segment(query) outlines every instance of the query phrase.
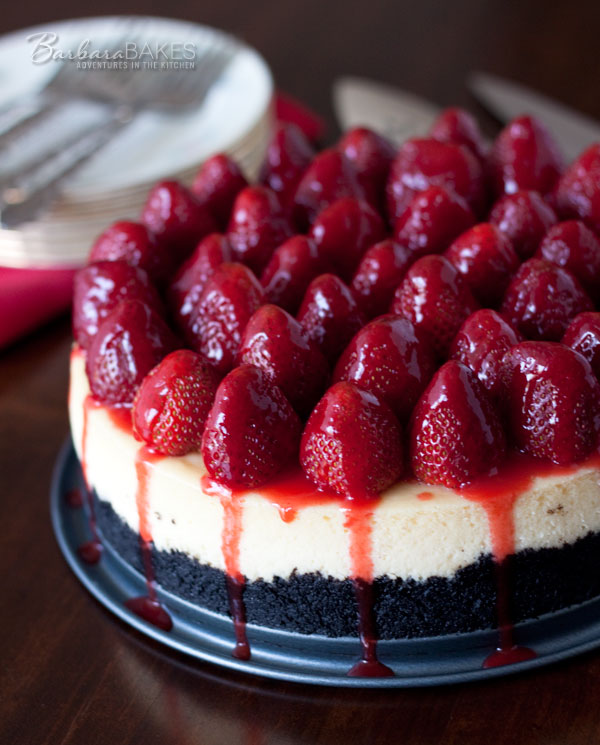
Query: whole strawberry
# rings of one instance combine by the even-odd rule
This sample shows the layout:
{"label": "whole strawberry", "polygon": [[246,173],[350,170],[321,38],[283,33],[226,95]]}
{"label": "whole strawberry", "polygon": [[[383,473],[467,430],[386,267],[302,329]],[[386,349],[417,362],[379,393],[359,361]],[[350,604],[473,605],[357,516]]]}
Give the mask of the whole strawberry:
{"label": "whole strawberry", "polygon": [[451,488],[463,487],[479,477],[493,474],[505,457],[506,447],[505,436],[497,413],[485,389],[473,371],[458,361],[450,360],[440,368],[418,402],[413,415],[410,434],[410,452],[413,471],[418,479],[429,484],[439,484]]}
{"label": "whole strawberry", "polygon": [[250,186],[240,192],[234,202],[227,231],[227,236],[232,248],[235,259],[247,265],[256,273],[260,273],[270,259],[276,247],[292,235],[291,227],[276,195],[268,188],[260,186]]}
{"label": "whole strawberry", "polygon": [[321,489],[330,490],[346,498],[358,500],[375,497],[398,480],[403,473],[403,455],[400,425],[389,407],[372,394],[362,390],[348,382],[338,382],[327,391],[310,416],[302,436],[300,455],[301,464],[308,477]]}
{"label": "whole strawberry", "polygon": [[560,216],[564,219],[572,218],[581,220],[599,235],[600,233],[600,144],[593,144],[580,155],[564,173],[557,184],[553,194],[554,203]]}
{"label": "whole strawberry", "polygon": [[490,171],[495,192],[499,195],[503,193],[511,194],[521,190],[532,190],[544,194],[552,190],[560,175],[562,168],[562,158],[557,145],[544,125],[532,116],[520,116],[508,123],[495,140],[489,156]]}
{"label": "whole strawberry", "polygon": [[376,211],[366,203],[350,197],[335,201],[318,215],[310,231],[310,235],[315,242],[320,255],[331,265],[340,276],[346,280],[350,279],[367,248],[384,237],[385,230],[382,219]]}
{"label": "whole strawberry", "polygon": [[389,308],[393,297],[394,291],[401,281],[412,262],[412,256],[406,248],[388,238],[372,246],[367,250],[359,264],[352,280],[351,287],[358,302],[365,315],[370,318],[386,313]]}
{"label": "whole strawberry", "polygon": [[476,214],[481,213],[486,201],[483,169],[479,160],[469,149],[453,143],[444,142],[431,138],[414,138],[406,141],[400,148],[390,169],[387,186],[387,199],[388,215],[392,223],[403,214],[415,194],[432,186],[441,187],[452,192],[465,201]]}
{"label": "whole strawberry", "polygon": [[534,254],[541,240],[546,233],[557,221],[556,215],[540,194],[534,191],[520,191],[503,196],[495,203],[489,215],[489,221],[497,226],[501,232],[505,234],[511,242],[515,250],[522,260],[529,258]]}
{"label": "whole strawberry", "polygon": [[296,235],[289,239],[276,249],[260,277],[268,301],[280,306],[291,313],[296,313],[311,281],[329,268],[327,263],[320,254],[314,241],[306,236]]}
{"label": "whole strawberry", "polygon": [[331,274],[323,274],[312,281],[307,290],[297,316],[298,320],[309,338],[317,344],[332,366],[346,345],[364,323],[364,319],[352,292],[338,276]]}
{"label": "whole strawberry", "polygon": [[430,341],[437,354],[442,358],[446,357],[453,339],[464,320],[477,309],[478,305],[456,268],[443,256],[431,255],[420,259],[411,267],[395,293],[391,308],[391,312],[409,319]]}
{"label": "whole strawberry", "polygon": [[226,154],[221,153],[213,156],[205,161],[196,176],[192,186],[192,191],[196,196],[201,204],[205,206],[221,229],[225,229],[237,194],[249,184],[237,164]]}
{"label": "whole strawberry", "polygon": [[351,162],[337,150],[332,148],[323,151],[317,155],[302,176],[298,184],[294,198],[294,219],[301,233],[312,224],[319,213],[339,199],[346,197],[352,197],[364,200],[366,195],[358,180],[358,176]]}
{"label": "whole strawberry", "polygon": [[451,143],[465,146],[482,161],[485,156],[487,149],[483,135],[475,118],[466,110],[456,107],[445,108],[431,127],[429,136],[442,142]]}
{"label": "whole strawberry", "polygon": [[600,384],[595,377],[587,360],[579,353],[558,343],[546,342],[524,342],[512,348],[504,357],[508,384],[511,431],[512,438],[519,449],[531,455],[565,465],[577,462],[588,456],[596,446],[600,429]]}
{"label": "whole strawberry", "polygon": [[249,365],[241,365],[233,370],[223,379],[216,392],[214,403],[207,417],[202,442],[202,456],[209,475],[219,483],[231,488],[252,488],[266,483],[296,457],[301,433],[301,422],[285,396],[264,371]]}
{"label": "whole strawberry", "polygon": [[173,268],[172,260],[166,247],[159,243],[156,238],[144,224],[130,221],[118,221],[109,226],[96,240],[90,252],[89,262],[109,261],[122,260],[145,271],[153,282],[161,283],[167,280]]}
{"label": "whole strawberry", "polygon": [[481,309],[470,315],[462,325],[453,341],[450,353],[451,357],[461,362],[470,368],[477,376],[496,402],[501,403],[505,392],[505,384],[502,361],[504,354],[511,348],[522,340],[520,335],[495,311],[490,309]]}
{"label": "whole strawberry", "polygon": [[239,356],[240,363],[254,365],[266,372],[274,383],[279,386],[300,416],[308,415],[326,387],[329,379],[329,368],[327,362],[315,343],[310,340],[299,323],[285,311],[277,306],[268,304],[261,307],[254,313],[247,324],[242,338]]}
{"label": "whole strawberry", "polygon": [[600,240],[582,221],[571,220],[557,224],[548,230],[541,242],[536,255],[568,270],[576,277],[593,298],[600,299]]}
{"label": "whole strawberry", "polygon": [[141,220],[158,239],[172,254],[174,267],[185,259],[197,243],[206,235],[216,230],[217,226],[211,214],[186,187],[176,181],[163,181],[158,183],[151,189],[142,211]]}
{"label": "whole strawberry", "polygon": [[385,204],[385,187],[390,167],[395,155],[396,149],[390,141],[373,131],[364,127],[356,127],[346,132],[336,146],[348,159],[354,166],[360,183],[370,203],[378,207],[382,212]]}
{"label": "whole strawberry", "polygon": [[77,272],[74,279],[73,304],[73,330],[76,341],[82,348],[87,349],[96,333],[101,322],[118,304],[125,300],[139,300],[162,313],[162,304],[156,290],[150,282],[146,273],[142,270],[124,261],[118,261],[101,261],[90,264]]}
{"label": "whole strawberry", "polygon": [[201,356],[190,350],[181,349],[170,353],[144,377],[134,400],[133,411],[133,430],[136,437],[146,443],[152,451],[169,456],[181,456],[200,449],[205,420],[212,405],[218,383],[216,374]]}
{"label": "whole strawberry", "polygon": [[578,315],[573,319],[568,327],[562,340],[562,343],[580,353],[588,360],[597,378],[600,378],[600,312],[585,312]]}
{"label": "whole strawberry", "polygon": [[474,215],[463,200],[451,191],[437,186],[431,186],[413,197],[403,214],[396,220],[392,236],[396,242],[407,248],[413,259],[429,254],[443,252],[455,238],[475,223]]}
{"label": "whole strawberry", "polygon": [[300,128],[293,123],[279,123],[269,144],[260,176],[260,181],[274,191],[278,196],[282,204],[287,207],[292,203],[299,180],[315,155],[314,149]]}
{"label": "whole strawberry", "polygon": [[199,298],[198,303],[190,318],[190,337],[193,341],[194,349],[204,355],[220,375],[224,375],[235,365],[243,332],[250,317],[264,301],[263,289],[254,275],[247,267],[238,263],[224,263],[216,269],[214,273],[208,280]]}
{"label": "whole strawberry", "polygon": [[579,283],[571,273],[543,259],[533,258],[521,265],[506,291],[501,310],[503,314],[526,338],[544,340],[560,340],[571,320],[579,313],[593,309],[592,303]]}
{"label": "whole strawberry", "polygon": [[204,238],[185,262],[180,266],[169,287],[167,295],[171,312],[178,326],[187,338],[194,338],[191,334],[191,319],[195,313],[200,296],[209,278],[221,264],[232,261],[232,250],[226,237],[217,233],[212,233]]}
{"label": "whole strawberry", "polygon": [[346,380],[365,390],[369,391],[388,404],[401,421],[407,420],[414,406],[436,369],[436,360],[433,351],[424,340],[419,337],[412,323],[404,318],[388,315],[370,322],[357,333],[340,358],[336,366],[333,378],[334,382]]}
{"label": "whole strawberry", "polygon": [[112,310],[102,322],[89,348],[86,360],[86,371],[92,393],[97,400],[110,406],[131,406],[138,388],[147,373],[167,354],[178,346],[177,341],[163,320],[156,312],[139,300],[125,300]]}

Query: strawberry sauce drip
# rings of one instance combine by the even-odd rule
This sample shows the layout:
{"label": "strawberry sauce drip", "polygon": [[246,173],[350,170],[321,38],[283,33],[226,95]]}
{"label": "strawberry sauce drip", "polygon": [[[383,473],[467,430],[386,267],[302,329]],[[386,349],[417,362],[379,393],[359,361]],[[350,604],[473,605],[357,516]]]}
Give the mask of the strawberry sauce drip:
{"label": "strawberry sauce drip", "polygon": [[233,620],[236,642],[232,655],[237,658],[243,660],[250,660],[251,652],[246,633],[246,615],[243,597],[245,579],[240,570],[240,543],[242,531],[243,503],[243,493],[238,493],[217,483],[206,475],[201,478],[204,492],[219,497],[224,513],[224,517],[222,537],[222,551],[227,575],[226,582],[231,616]]}
{"label": "strawberry sauce drip", "polygon": [[103,549],[97,530],[95,510],[92,491],[90,490],[88,478],[87,459],[86,455],[88,434],[88,421],[90,409],[97,405],[94,399],[89,395],[84,399],[83,414],[82,443],[81,446],[81,465],[85,488],[84,493],[88,511],[88,521],[92,539],[83,543],[78,547],[77,552],[82,561],[88,564],[97,564],[102,555]]}
{"label": "strawberry sauce drip", "polygon": [[82,491],[79,487],[74,487],[65,493],[64,497],[67,504],[70,508],[75,509],[81,508],[83,505],[83,496]]}
{"label": "strawberry sauce drip", "polygon": [[136,454],[135,464],[137,479],[136,502],[139,524],[140,546],[146,581],[147,595],[133,598],[126,601],[125,605],[138,616],[157,627],[165,631],[171,631],[173,624],[170,615],[158,600],[151,551],[152,536],[150,520],[148,490],[152,464],[158,461],[161,457],[152,452],[143,445]]}
{"label": "strawberry sauce drip", "polygon": [[423,491],[418,494],[417,497],[420,501],[428,501],[433,499],[435,495],[431,492],[427,491]]}
{"label": "strawberry sauce drip", "polygon": [[344,507],[345,517],[345,527],[350,533],[350,559],[353,584],[358,607],[358,617],[359,635],[362,653],[361,658],[348,672],[349,677],[389,677],[394,675],[393,671],[378,660],[376,651],[377,637],[374,624],[372,535],[373,500],[348,500],[348,506]]}

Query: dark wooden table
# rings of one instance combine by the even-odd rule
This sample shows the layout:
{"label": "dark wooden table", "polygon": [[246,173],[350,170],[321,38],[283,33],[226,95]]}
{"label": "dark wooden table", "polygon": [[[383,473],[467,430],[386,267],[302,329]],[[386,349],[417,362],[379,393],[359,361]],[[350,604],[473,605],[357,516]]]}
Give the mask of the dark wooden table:
{"label": "dark wooden table", "polygon": [[[54,459],[68,430],[66,411],[67,368],[70,334],[67,319],[53,323],[0,355],[0,742],[8,744],[183,743],[264,745],[278,743],[420,743],[566,745],[600,743],[600,651],[535,673],[485,683],[440,689],[396,691],[344,691],[271,682],[193,662],[157,646],[116,620],[87,594],[70,572],[55,543],[48,514],[48,487]],[[206,0],[202,3],[104,0],[84,11],[76,0],[56,0],[52,3],[4,3],[0,17],[0,33],[59,18],[127,12],[181,17],[227,28],[256,46],[271,64],[279,86],[307,102],[328,119],[330,141],[336,136],[330,100],[331,81],[343,73],[364,74],[404,87],[444,104],[457,103],[474,107],[462,83],[469,70],[480,68],[517,78],[600,119],[599,3],[489,0],[397,2],[348,0],[327,4],[322,0],[235,0]]]}

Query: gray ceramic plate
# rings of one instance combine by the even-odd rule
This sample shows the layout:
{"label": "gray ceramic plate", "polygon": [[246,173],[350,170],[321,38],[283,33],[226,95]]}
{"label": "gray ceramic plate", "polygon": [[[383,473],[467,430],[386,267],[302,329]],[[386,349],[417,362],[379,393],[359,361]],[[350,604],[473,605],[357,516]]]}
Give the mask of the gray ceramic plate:
{"label": "gray ceramic plate", "polygon": [[144,621],[125,606],[127,599],[146,594],[145,578],[128,565],[107,544],[99,564],[87,565],[78,558],[77,548],[90,538],[88,519],[84,509],[72,509],[64,497],[70,489],[81,486],[81,470],[70,442],[64,445],[56,464],[51,491],[51,516],[58,543],[68,563],[83,585],[104,605],[128,624],[150,637],[191,656],[225,667],[277,679],[323,685],[380,688],[430,686],[486,679],[535,668],[588,651],[600,645],[600,599],[520,624],[515,628],[517,643],[535,649],[537,658],[516,664],[488,669],[482,669],[482,662],[496,646],[497,632],[487,631],[442,637],[378,642],[379,659],[394,670],[395,678],[348,678],[347,673],[360,656],[357,638],[332,639],[319,636],[307,636],[248,625],[247,632],[252,651],[251,661],[241,661],[231,655],[234,644],[233,624],[229,618],[201,609],[171,594],[159,590],[158,594],[173,619],[173,630],[165,632]]}

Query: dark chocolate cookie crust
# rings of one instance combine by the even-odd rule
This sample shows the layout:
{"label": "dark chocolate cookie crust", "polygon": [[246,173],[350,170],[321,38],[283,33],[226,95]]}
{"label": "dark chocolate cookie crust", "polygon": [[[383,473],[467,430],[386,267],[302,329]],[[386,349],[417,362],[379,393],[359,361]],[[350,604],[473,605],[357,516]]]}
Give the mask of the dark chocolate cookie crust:
{"label": "dark chocolate cookie crust", "polygon": [[[376,631],[382,639],[431,636],[473,631],[496,626],[496,574],[492,556],[486,556],[457,572],[452,578],[432,577],[423,582],[379,577],[374,583]],[[248,623],[300,633],[332,636],[357,636],[357,609],[352,582],[314,574],[294,574],[286,579],[276,577],[271,583],[260,580],[247,583],[243,591]],[[511,617],[516,621],[534,617],[582,602],[600,594],[600,572],[597,567],[600,554],[600,533],[590,533],[585,537],[559,548],[523,551],[509,558],[507,569],[512,591]],[[160,551],[153,547],[152,554],[156,579],[164,589],[213,611],[229,615],[229,608],[224,572],[200,563],[181,552]],[[123,522],[109,503],[97,500],[97,522],[103,537],[125,560],[139,571],[143,571],[138,535]]]}

